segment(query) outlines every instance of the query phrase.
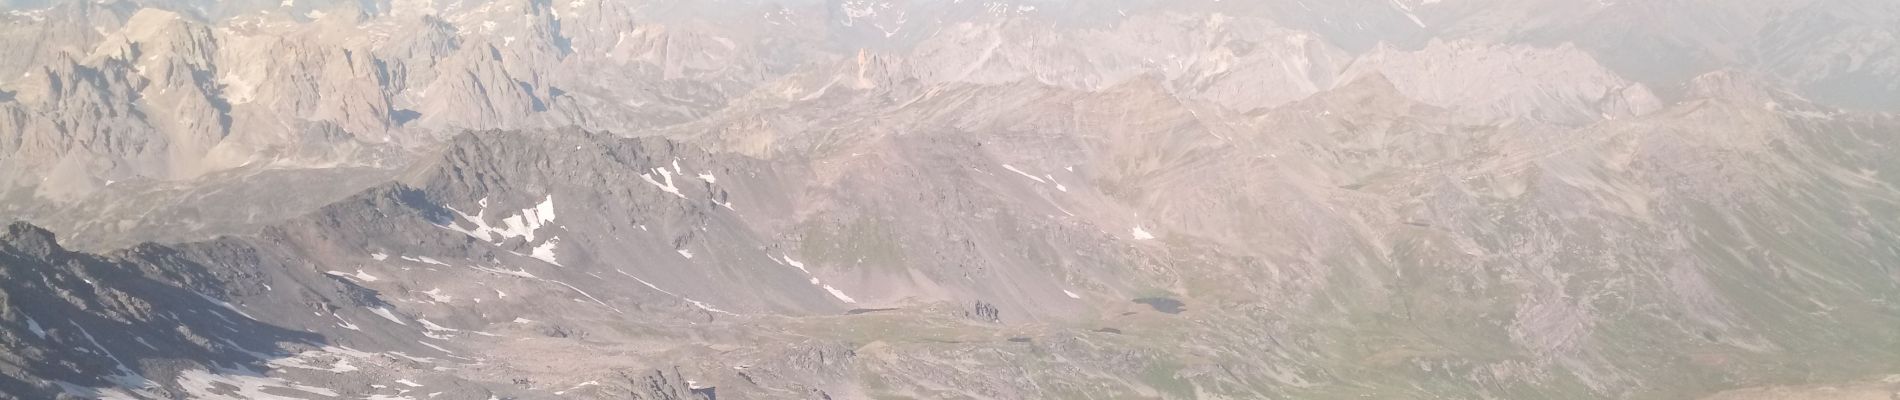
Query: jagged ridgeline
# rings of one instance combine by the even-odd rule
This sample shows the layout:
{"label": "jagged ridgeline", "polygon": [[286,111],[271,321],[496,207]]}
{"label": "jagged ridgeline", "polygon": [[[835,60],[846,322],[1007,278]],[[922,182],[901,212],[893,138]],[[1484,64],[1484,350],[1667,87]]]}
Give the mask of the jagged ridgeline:
{"label": "jagged ridgeline", "polygon": [[1894,46],[1900,8],[1883,0],[1601,2],[1592,0],[1200,1],[316,1],[12,1],[0,19],[0,220],[9,223],[0,245],[0,399],[677,399],[1714,398],[1889,398],[1900,383],[1900,66]]}

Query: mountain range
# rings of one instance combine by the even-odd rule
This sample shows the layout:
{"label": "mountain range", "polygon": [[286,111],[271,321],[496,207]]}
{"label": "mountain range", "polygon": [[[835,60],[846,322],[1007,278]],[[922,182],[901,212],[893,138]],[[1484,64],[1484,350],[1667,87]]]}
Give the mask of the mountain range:
{"label": "mountain range", "polygon": [[638,399],[1869,398],[1900,396],[1900,84],[1900,3],[1881,0],[1558,0],[1214,1],[639,0],[505,1],[0,0],[0,220],[13,221],[0,240],[0,398],[211,399]]}

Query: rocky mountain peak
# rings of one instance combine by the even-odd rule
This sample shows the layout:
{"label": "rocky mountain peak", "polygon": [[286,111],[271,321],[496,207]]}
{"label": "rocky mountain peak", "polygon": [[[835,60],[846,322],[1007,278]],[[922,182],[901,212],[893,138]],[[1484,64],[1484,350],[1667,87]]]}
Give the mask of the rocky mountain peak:
{"label": "rocky mountain peak", "polygon": [[46,258],[64,251],[57,242],[55,234],[40,227],[24,222],[13,222],[7,226],[5,234],[0,237],[0,244],[19,252],[35,257]]}
{"label": "rocky mountain peak", "polygon": [[1789,98],[1794,96],[1765,85],[1759,76],[1755,76],[1744,71],[1730,70],[1719,70],[1700,75],[1686,83],[1682,91],[1687,98],[1704,99],[1728,99],[1750,103],[1763,103],[1772,102],[1779,98]]}

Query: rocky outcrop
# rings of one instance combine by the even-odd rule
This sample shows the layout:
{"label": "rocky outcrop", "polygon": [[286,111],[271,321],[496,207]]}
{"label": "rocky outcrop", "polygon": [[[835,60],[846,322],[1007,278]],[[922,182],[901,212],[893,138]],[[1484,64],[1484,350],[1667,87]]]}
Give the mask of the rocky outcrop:
{"label": "rocky outcrop", "polygon": [[6,367],[0,367],[0,391],[28,398],[107,396],[129,392],[168,397],[183,391],[175,381],[190,371],[223,370],[263,371],[270,368],[255,354],[276,352],[279,345],[305,346],[321,342],[321,338],[310,333],[280,328],[254,319],[225,299],[257,289],[243,277],[257,272],[237,268],[267,264],[252,250],[230,243],[206,243],[186,250],[148,244],[105,256],[70,252],[61,247],[50,232],[22,223],[13,223],[0,238],[0,298],[7,306],[0,310],[0,348],[5,348]]}
{"label": "rocky outcrop", "polygon": [[1662,107],[1661,101],[1643,85],[1626,81],[1600,65],[1588,54],[1572,46],[1543,49],[1525,46],[1484,45],[1471,42],[1432,41],[1422,50],[1406,51],[1383,47],[1355,61],[1342,75],[1339,82],[1349,82],[1368,74],[1377,73],[1386,77],[1408,96],[1429,104],[1495,119],[1518,118],[1550,123],[1581,125],[1605,119],[1642,115]]}

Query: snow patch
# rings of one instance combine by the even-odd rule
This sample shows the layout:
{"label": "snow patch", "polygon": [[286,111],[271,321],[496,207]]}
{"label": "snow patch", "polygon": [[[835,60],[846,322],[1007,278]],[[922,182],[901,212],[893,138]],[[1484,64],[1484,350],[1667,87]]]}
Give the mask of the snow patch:
{"label": "snow patch", "polygon": [[39,338],[44,339],[46,338],[47,334],[39,324],[33,319],[29,317],[25,317],[28,326],[28,330]]}
{"label": "snow patch", "polygon": [[822,285],[823,289],[830,293],[834,297],[846,303],[856,304],[855,300],[843,292],[830,285]]}
{"label": "snow patch", "polygon": [[853,0],[840,3],[840,10],[846,18],[842,23],[848,27],[853,26],[857,19],[877,17],[877,13],[873,2],[866,0]]}
{"label": "snow patch", "polygon": [[536,232],[543,227],[552,225],[556,218],[554,201],[550,193],[544,200],[533,207],[523,209],[502,219],[503,227],[495,227],[488,224],[486,218],[486,197],[477,203],[482,207],[472,216],[452,207],[447,208],[464,220],[475,226],[475,229],[464,229],[458,224],[452,223],[441,226],[447,229],[454,230],[491,243],[500,242],[520,236],[530,242],[535,241]]}
{"label": "snow patch", "polygon": [[81,325],[76,322],[69,320],[68,322],[78,329],[89,343],[102,354],[114,362],[117,373],[109,378],[117,383],[120,387],[140,389],[140,390],[155,387],[156,383],[151,381],[127,367],[125,363],[108,349],[103,346]]}
{"label": "snow patch", "polygon": [[561,391],[554,392],[555,395],[563,395],[568,392],[580,389],[591,386],[598,386],[600,382],[596,381],[587,381],[565,390]]}
{"label": "snow patch", "polygon": [[52,383],[58,386],[67,394],[81,398],[105,400],[143,400],[144,397],[130,393],[118,388],[96,388],[86,387],[62,381],[52,381]]}
{"label": "snow patch", "polygon": [[402,352],[393,352],[384,352],[383,354],[409,360],[420,363],[434,363],[438,360],[428,357],[420,357],[412,356]]}
{"label": "snow patch", "polygon": [[407,327],[407,323],[403,321],[391,311],[385,307],[381,306],[370,308],[370,311],[383,318]]}
{"label": "snow patch", "polygon": [[421,292],[431,298],[431,300],[440,303],[447,303],[453,301],[453,296],[444,294],[442,290],[438,288],[434,288],[430,290]]}
{"label": "snow patch", "polygon": [[[480,266],[469,266],[469,268],[481,271],[504,275],[514,276],[529,279],[539,279],[537,276],[524,270],[520,271],[510,270],[505,270],[497,268],[484,267]],[[506,294],[500,294],[500,297],[506,297]],[[497,293],[501,293],[499,290]]]}
{"label": "snow patch", "polygon": [[422,341],[419,340],[418,343],[430,348],[436,350],[445,354],[454,355],[455,353],[437,345]]}
{"label": "snow patch", "polygon": [[1068,188],[1051,175],[1049,174],[1045,174],[1044,177],[1048,179],[1048,182],[1053,183],[1058,190],[1062,192],[1067,192]]}
{"label": "snow patch", "polygon": [[239,315],[252,320],[256,320],[256,318],[245,313],[233,305],[225,301],[216,299],[203,294],[193,293],[206,301],[210,302]]}
{"label": "snow patch", "polygon": [[403,256],[401,259],[414,262],[442,266],[453,266],[429,257],[417,257]]}
{"label": "snow patch", "polygon": [[648,183],[659,188],[664,192],[673,194],[681,198],[686,198],[673,183],[672,172],[662,168],[655,168],[652,170],[662,176],[664,183],[659,180],[655,180],[651,174],[641,174],[641,178]]}
{"label": "snow patch", "polygon": [[553,237],[541,245],[534,247],[531,253],[531,257],[559,266],[561,265],[556,258],[555,250],[558,243],[558,237]]}
{"label": "snow patch", "polygon": [[679,298],[698,308],[711,312],[729,315],[737,315],[737,314],[718,309],[707,304],[663,289],[643,279],[616,268],[616,272],[634,279],[649,288],[667,295]]}
{"label": "snow patch", "polygon": [[[469,266],[469,268],[481,271],[524,278],[563,286],[574,291],[600,305],[618,313],[622,311],[602,301],[588,293],[572,285],[562,282],[554,280],[539,278],[529,272],[523,271],[504,270],[502,269],[477,266]],[[499,297],[506,297],[506,294],[496,290]]]}
{"label": "snow patch", "polygon": [[1156,238],[1153,235],[1140,226],[1134,226],[1131,231],[1133,237],[1138,240],[1151,240]]}
{"label": "snow patch", "polygon": [[[331,346],[325,346],[317,350],[306,351],[291,357],[281,358],[268,361],[267,364],[275,368],[296,368],[341,373],[361,370],[349,363],[350,359],[359,359],[371,357],[373,354],[345,347]],[[311,364],[314,362],[321,362],[321,364]]]}
{"label": "snow patch", "polygon": [[787,255],[783,258],[785,264],[796,268],[806,275],[812,285],[819,286],[834,297],[843,302],[847,303],[856,304],[855,300],[842,291],[830,285],[824,283],[818,278],[812,275],[810,271],[806,268],[804,263],[798,261]]}
{"label": "snow patch", "polygon": [[430,331],[451,332],[456,332],[460,330],[444,327],[426,319],[422,319],[418,318],[417,322],[422,325],[425,329]]}
{"label": "snow patch", "polygon": [[578,293],[592,301],[617,313],[622,311],[602,301],[588,293],[572,285],[559,281],[542,279],[543,281],[563,286]]}
{"label": "snow patch", "polygon": [[356,273],[353,274],[334,270],[326,272],[327,274],[342,277],[348,277],[367,282],[372,282],[379,281],[380,279],[359,269]]}
{"label": "snow patch", "polygon": [[230,370],[221,368],[219,372],[200,370],[189,370],[179,373],[176,383],[187,394],[186,398],[209,400],[273,400],[282,399],[291,400],[303,398],[302,396],[286,396],[269,393],[265,389],[271,389],[277,392],[292,390],[312,395],[326,397],[335,397],[339,394],[329,389],[300,385],[278,378],[266,377],[248,370]]}
{"label": "snow patch", "polygon": [[344,319],[340,316],[336,316],[332,315],[341,322],[336,325],[342,328],[355,331],[360,331],[360,328],[356,325]]}
{"label": "snow patch", "polygon": [[1046,184],[1048,182],[1041,178],[1023,171],[1009,164],[1002,164],[1003,168],[1029,179],[1037,182]]}

